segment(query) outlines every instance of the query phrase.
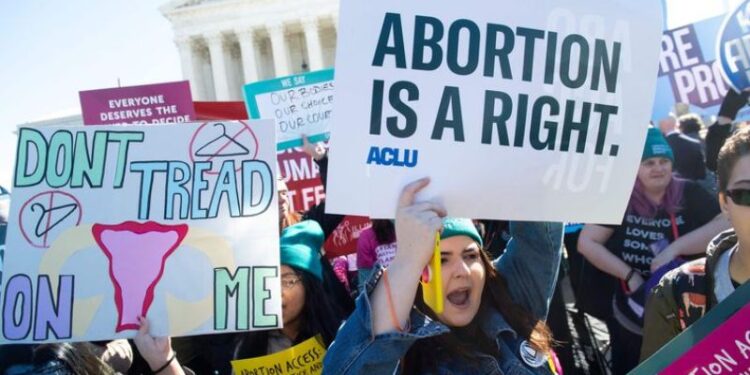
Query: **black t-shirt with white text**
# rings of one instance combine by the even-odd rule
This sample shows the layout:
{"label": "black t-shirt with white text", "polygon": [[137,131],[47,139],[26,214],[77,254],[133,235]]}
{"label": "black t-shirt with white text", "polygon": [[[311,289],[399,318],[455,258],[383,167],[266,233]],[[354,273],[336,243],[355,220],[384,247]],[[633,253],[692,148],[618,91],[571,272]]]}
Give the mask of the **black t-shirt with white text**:
{"label": "black t-shirt with white text", "polygon": [[[647,279],[650,275],[650,265],[656,252],[663,250],[668,244],[674,241],[671,216],[661,209],[654,218],[643,217],[633,212],[627,212],[620,226],[607,226],[615,231],[604,246],[630,266],[637,270]],[[679,205],[681,209],[674,215],[678,236],[682,236],[702,226],[710,221],[720,213],[720,208],[717,200],[697,184],[691,181],[685,181],[682,199]]]}

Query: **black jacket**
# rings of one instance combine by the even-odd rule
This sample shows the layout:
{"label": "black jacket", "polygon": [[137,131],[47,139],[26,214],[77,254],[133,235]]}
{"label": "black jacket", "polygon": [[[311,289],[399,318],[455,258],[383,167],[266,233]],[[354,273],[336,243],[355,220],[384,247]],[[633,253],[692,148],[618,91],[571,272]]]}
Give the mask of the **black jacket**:
{"label": "black jacket", "polygon": [[719,234],[709,243],[705,258],[701,258],[684,264],[664,275],[657,286],[652,291],[646,306],[644,321],[644,335],[641,351],[641,360],[645,360],[703,316],[719,302],[714,292],[714,275],[719,259],[723,253],[732,249],[737,243],[737,238],[733,228]]}
{"label": "black jacket", "polygon": [[706,169],[702,150],[701,143],[683,134],[675,132],[667,136],[666,139],[673,151],[675,160],[674,169],[681,177],[695,181],[704,179],[706,174]]}
{"label": "black jacket", "polygon": [[716,171],[719,152],[726,140],[732,133],[732,124],[726,124],[722,125],[715,123],[709,127],[706,136],[706,165],[710,171]]}

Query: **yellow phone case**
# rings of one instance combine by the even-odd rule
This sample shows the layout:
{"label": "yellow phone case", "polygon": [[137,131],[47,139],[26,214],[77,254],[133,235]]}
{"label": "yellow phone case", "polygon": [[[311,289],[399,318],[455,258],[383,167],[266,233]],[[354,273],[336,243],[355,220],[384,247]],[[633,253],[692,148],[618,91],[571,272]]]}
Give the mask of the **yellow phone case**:
{"label": "yellow phone case", "polygon": [[442,283],[441,261],[440,246],[440,232],[438,231],[436,235],[435,244],[432,257],[428,266],[426,267],[421,279],[422,291],[422,296],[425,304],[431,308],[435,313],[439,314],[443,312],[444,306]]}

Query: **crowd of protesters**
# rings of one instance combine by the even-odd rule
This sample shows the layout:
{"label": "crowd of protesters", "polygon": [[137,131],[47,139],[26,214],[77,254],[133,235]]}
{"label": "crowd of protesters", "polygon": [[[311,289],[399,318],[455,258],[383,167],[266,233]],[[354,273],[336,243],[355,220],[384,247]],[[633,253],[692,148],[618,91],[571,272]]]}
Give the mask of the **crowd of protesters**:
{"label": "crowd of protesters", "polygon": [[[717,122],[706,129],[699,117],[684,112],[663,120],[649,130],[627,210],[620,225],[585,224],[570,243],[561,223],[474,220],[452,217],[439,202],[417,200],[418,192],[429,184],[429,178],[414,181],[402,190],[395,220],[372,220],[372,227],[361,232],[355,257],[327,259],[323,243],[344,217],[325,213],[325,201],[305,212],[292,212],[286,185],[279,179],[280,269],[283,329],[179,338],[150,336],[148,317],[140,317],[140,328],[134,339],[105,342],[0,346],[0,374],[231,374],[231,360],[259,357],[285,350],[318,335],[327,349],[323,370],[331,374],[453,373],[524,374],[561,374],[573,368],[565,356],[557,356],[567,344],[568,336],[548,320],[562,262],[580,253],[599,273],[603,285],[614,286],[593,302],[610,335],[611,373],[625,374],[651,355],[750,279],[750,151],[750,130],[737,130],[733,122],[749,95],[730,91],[723,102]],[[430,259],[439,232],[444,311],[437,313],[422,300],[419,278]],[[305,140],[303,148],[316,161],[325,185],[328,151]],[[576,298],[586,299],[586,288],[576,288]],[[0,213],[0,226],[7,221],[6,203]]]}

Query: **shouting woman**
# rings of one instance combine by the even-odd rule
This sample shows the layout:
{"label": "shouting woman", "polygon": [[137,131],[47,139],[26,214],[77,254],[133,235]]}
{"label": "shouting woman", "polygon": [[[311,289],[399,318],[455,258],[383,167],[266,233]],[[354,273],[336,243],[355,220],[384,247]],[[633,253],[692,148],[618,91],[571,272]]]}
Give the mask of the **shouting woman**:
{"label": "shouting woman", "polygon": [[[444,218],[447,214],[440,204],[429,202],[415,202],[415,195],[430,182],[425,178],[408,185],[401,194],[395,223],[397,244],[396,255],[388,268],[376,266],[366,288],[357,300],[356,309],[339,331],[324,361],[324,372],[328,374],[392,373],[425,373],[550,374],[549,359],[551,336],[544,322],[559,268],[562,230],[561,224],[543,223],[511,223],[511,232],[513,236],[504,255],[492,263],[482,248],[482,239],[470,219]],[[425,305],[419,292],[419,276],[432,257],[436,236],[441,231],[440,245],[444,312],[437,313]]]}

